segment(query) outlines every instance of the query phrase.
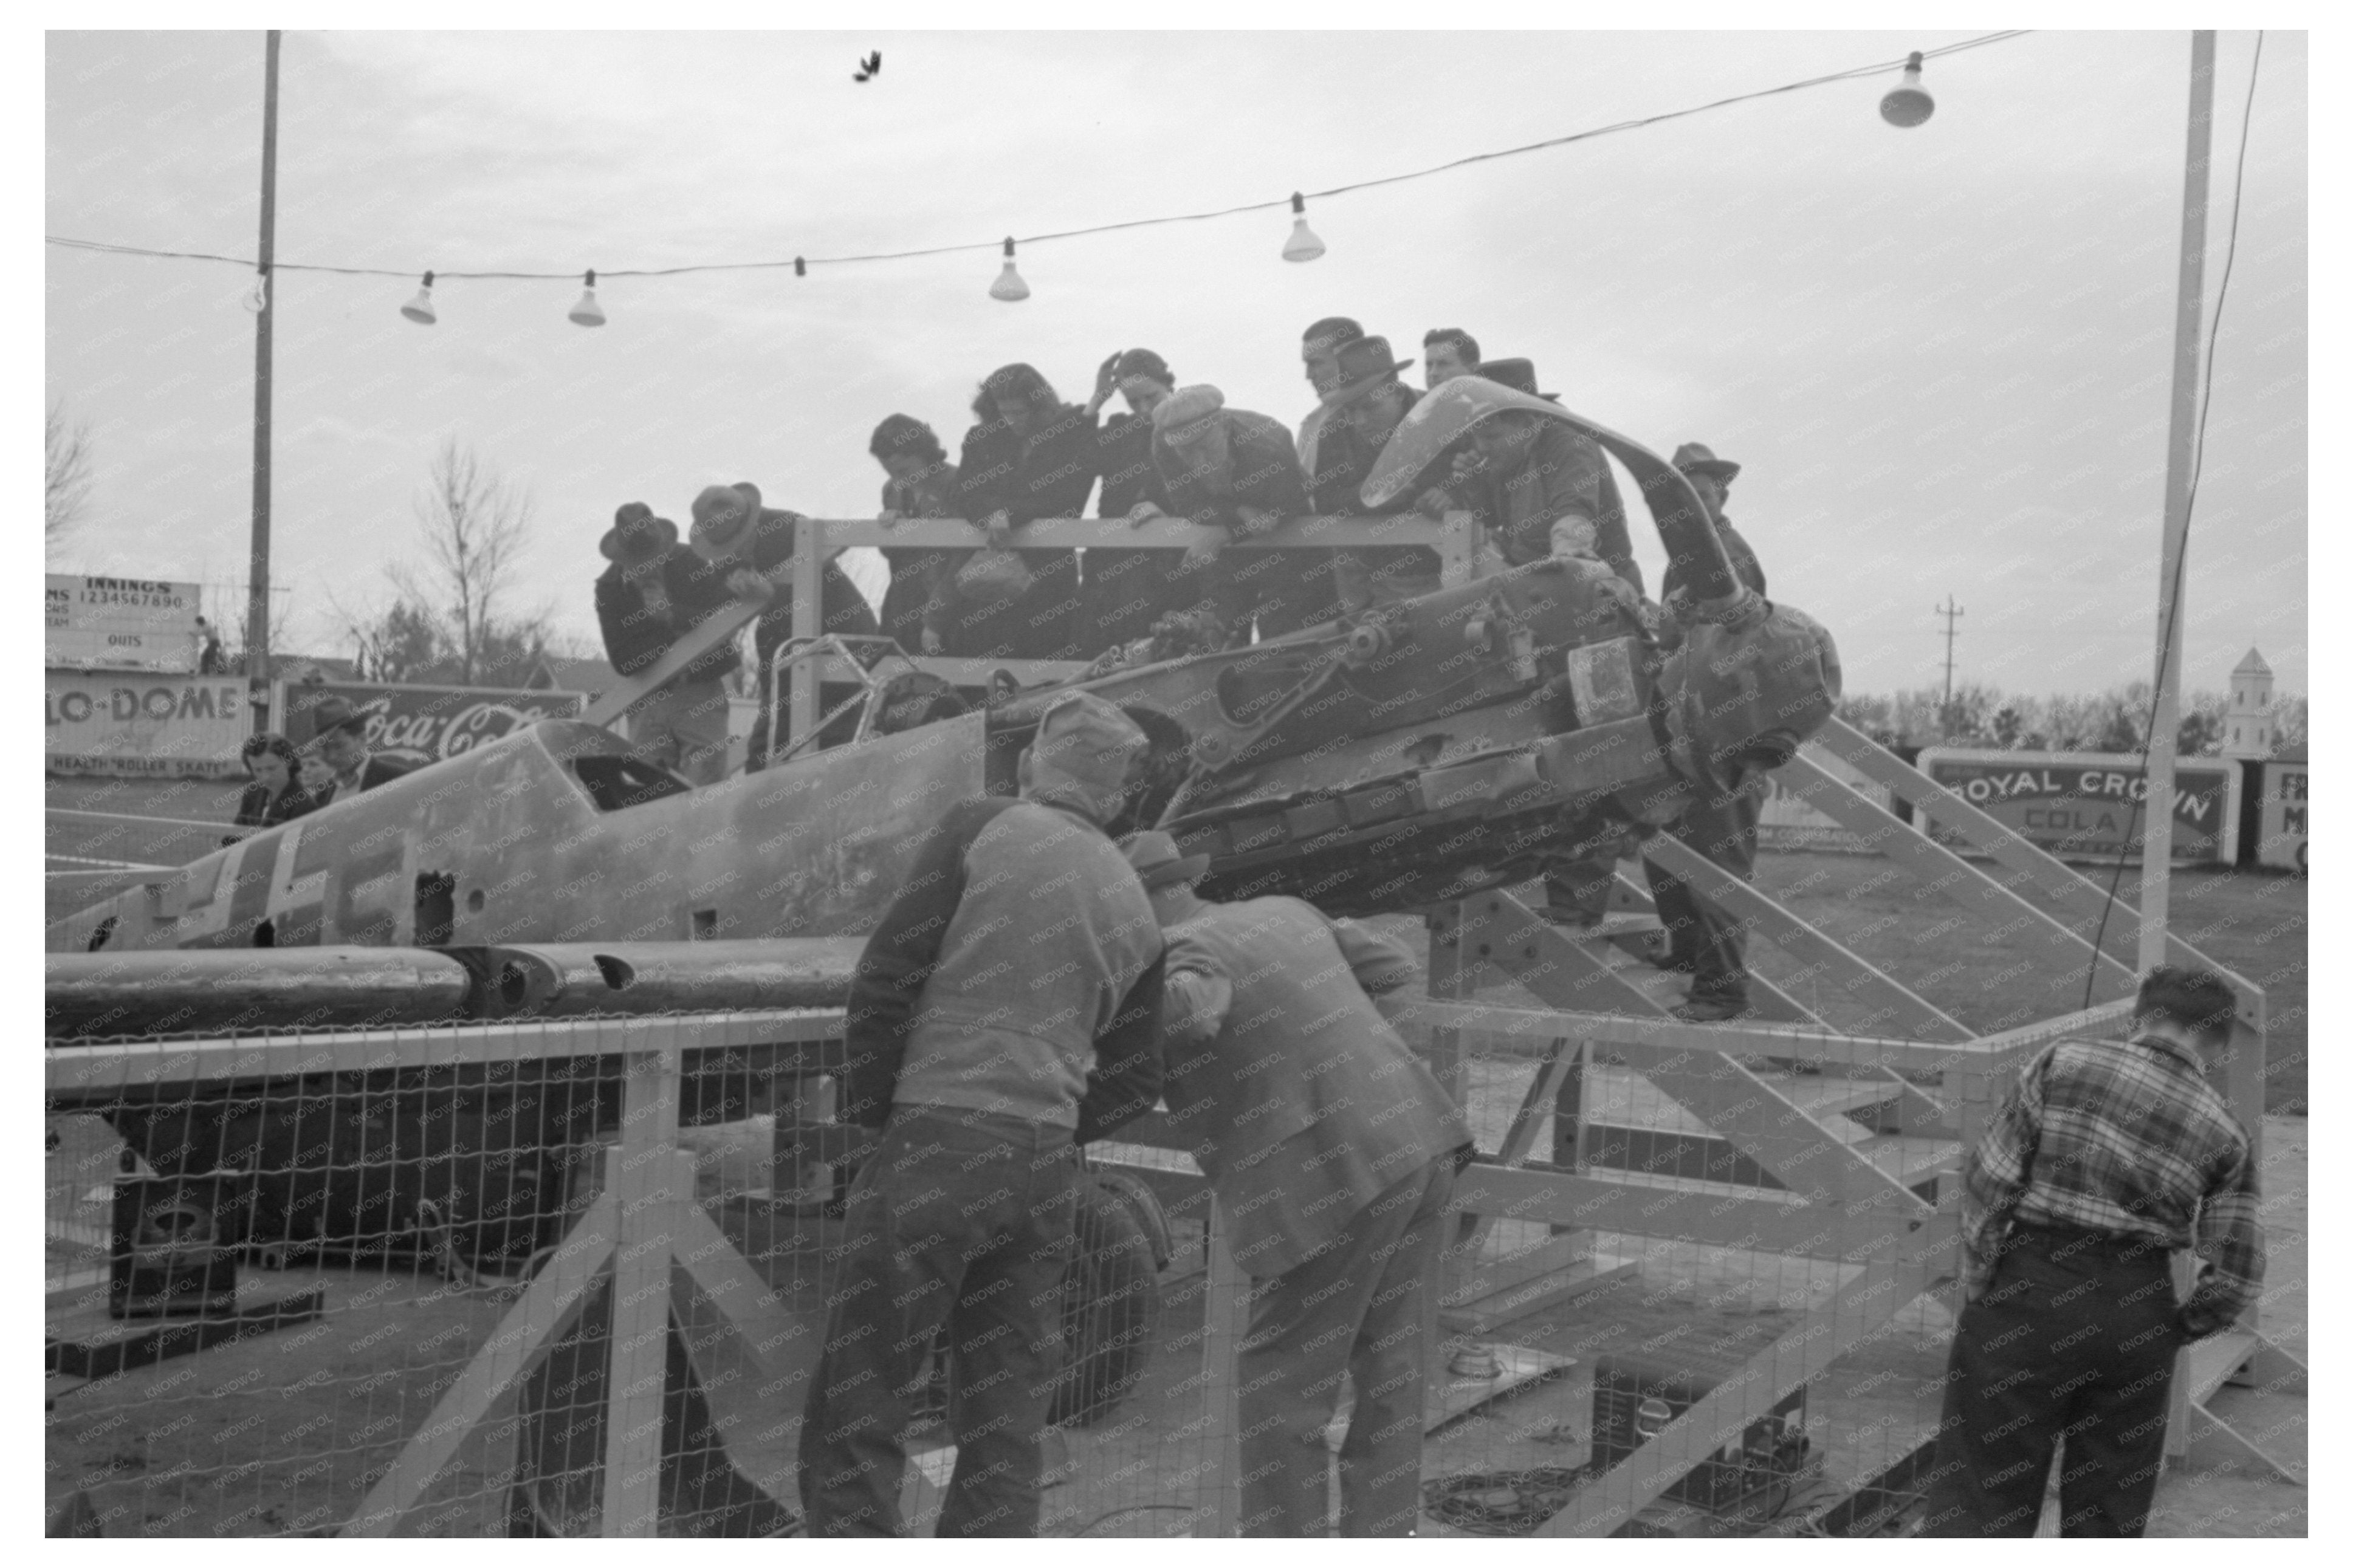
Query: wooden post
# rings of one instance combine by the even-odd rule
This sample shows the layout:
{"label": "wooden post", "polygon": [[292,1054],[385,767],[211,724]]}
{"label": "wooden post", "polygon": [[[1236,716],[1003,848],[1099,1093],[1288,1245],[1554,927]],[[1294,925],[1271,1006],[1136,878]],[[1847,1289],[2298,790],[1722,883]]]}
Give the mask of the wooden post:
{"label": "wooden post", "polygon": [[677,1132],[680,1057],[674,1025],[657,1025],[653,1032],[634,1019],[622,1033],[657,1032],[662,1043],[627,1054],[620,1148],[613,1185],[618,1228],[616,1239],[602,1516],[604,1535],[650,1538],[656,1531],[669,1338],[673,1247],[681,1230],[675,1209],[693,1199],[691,1185],[678,1189],[683,1163],[671,1157]]}
{"label": "wooden post", "polygon": [[[251,511],[245,663],[249,693],[267,700],[271,671],[269,615],[272,380],[274,311],[274,249],[275,187],[280,32],[272,28],[265,35],[265,88],[258,264],[262,306],[257,317]],[[283,714],[269,713],[265,725],[260,710],[265,704],[248,701],[256,711],[255,729],[284,727]]]}
{"label": "wooden post", "polygon": [[1248,1326],[1250,1280],[1232,1254],[1228,1217],[1211,1194],[1208,1204],[1207,1239],[1208,1260],[1203,1341],[1204,1367],[1203,1460],[1196,1489],[1195,1537],[1206,1538],[1236,1536],[1241,1517],[1238,1352]]}
{"label": "wooden post", "polygon": [[2152,720],[2147,755],[2138,970],[2142,974],[2164,962],[2172,836],[2173,784],[2181,671],[2185,559],[2195,456],[2209,163],[2211,139],[2214,31],[2192,32],[2183,208],[2178,279],[2174,363],[2158,614],[2158,637]]}
{"label": "wooden post", "polygon": [[[821,520],[805,519],[796,530],[793,583],[793,636],[812,638],[823,633],[822,586],[826,526]],[[820,659],[805,658],[793,667],[789,676],[790,741],[798,741],[818,724],[818,717]],[[771,736],[771,747],[780,746],[779,739]]]}

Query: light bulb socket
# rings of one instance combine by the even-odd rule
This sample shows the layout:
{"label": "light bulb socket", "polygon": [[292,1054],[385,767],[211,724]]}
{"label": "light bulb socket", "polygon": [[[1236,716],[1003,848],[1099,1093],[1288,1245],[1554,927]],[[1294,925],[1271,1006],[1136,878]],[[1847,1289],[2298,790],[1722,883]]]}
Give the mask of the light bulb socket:
{"label": "light bulb socket", "polygon": [[1934,113],[1934,99],[1920,84],[1925,54],[1914,50],[1908,57],[1901,83],[1883,96],[1880,104],[1881,117],[1891,125],[1905,130],[1926,122]]}
{"label": "light bulb socket", "polygon": [[805,259],[797,256],[794,259],[794,268],[797,277],[806,277],[807,273]]}
{"label": "light bulb socket", "polygon": [[595,296],[596,273],[593,268],[585,273],[584,293],[567,315],[567,320],[586,328],[605,325],[607,319]]}
{"label": "light bulb socket", "polygon": [[1303,195],[1294,192],[1291,198],[1292,209],[1294,215],[1304,216],[1304,203]]}
{"label": "light bulb socket", "polygon": [[424,273],[417,295],[401,307],[401,313],[405,318],[419,324],[434,325],[438,319],[430,296],[435,274],[429,270]]}

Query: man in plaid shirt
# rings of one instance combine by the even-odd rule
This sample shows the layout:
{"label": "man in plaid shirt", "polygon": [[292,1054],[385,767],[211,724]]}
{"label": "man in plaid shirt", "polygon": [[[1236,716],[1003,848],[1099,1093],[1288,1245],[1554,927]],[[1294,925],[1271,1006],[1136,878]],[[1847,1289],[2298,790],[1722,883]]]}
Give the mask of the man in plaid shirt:
{"label": "man in plaid shirt", "polygon": [[[2252,1140],[2205,1077],[2201,1053],[2221,1054],[2230,1046],[2235,1002],[2227,983],[2211,972],[2158,967],[2141,984],[2129,1041],[2060,1040],[2027,1067],[1964,1169],[1963,1280],[1968,1299],[1954,1336],[1925,1535],[2031,1536],[2040,1519],[2055,1439],[2065,1433],[2062,1532],[2072,1537],[2141,1535],[2160,1469],[2173,1362],[2180,1346],[2228,1328],[2256,1299],[2265,1265]],[[2194,1247],[2202,1266],[2189,1300],[2176,1305],[2168,1256]]]}

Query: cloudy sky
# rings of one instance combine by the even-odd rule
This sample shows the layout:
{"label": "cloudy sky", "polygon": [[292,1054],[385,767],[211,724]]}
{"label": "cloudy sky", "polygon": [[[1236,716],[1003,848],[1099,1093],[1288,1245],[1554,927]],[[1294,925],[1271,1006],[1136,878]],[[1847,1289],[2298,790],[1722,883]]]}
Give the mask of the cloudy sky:
{"label": "cloudy sky", "polygon": [[[1568,405],[1662,452],[1694,438],[1745,464],[1731,506],[1782,599],[1812,612],[1838,636],[1852,690],[1885,690],[1939,679],[1943,599],[1962,604],[1959,674],[2021,691],[2094,690],[2148,674],[2155,609],[2187,100],[2188,35],[2041,33],[1929,63],[1936,117],[1899,132],[1874,113],[1892,76],[1823,87],[1314,204],[1326,257],[1304,267],[1279,260],[1288,214],[1266,212],[1025,247],[1026,303],[989,300],[993,254],[607,282],[600,331],[565,321],[578,281],[444,281],[432,329],[397,315],[426,268],[567,271],[836,256],[972,242],[1285,197],[1871,63],[1969,37],[1966,32],[1323,34],[405,34],[294,32],[283,43],[278,239],[280,260],[397,269],[405,279],[280,275],[274,556],[289,647],[343,652],[334,610],[382,602],[384,569],[417,551],[412,500],[437,443],[454,435],[530,487],[537,521],[519,602],[591,638],[596,542],[618,503],[641,498],[678,520],[704,483],[754,478],[775,502],[822,516],[871,515],[880,477],[864,447],[881,416],[915,413],[956,445],[980,374],[1027,359],[1078,402],[1105,353],[1135,344],[1293,426],[1310,405],[1295,344],[1310,319],[1345,312],[1412,355],[1430,326],[1467,327],[1492,357],[1527,354]],[[253,321],[237,267],[47,249],[46,390],[93,427],[100,473],[90,518],[51,568],[236,582],[248,527]],[[2246,646],[2259,644],[2288,691],[2306,689],[2306,41],[2274,32],[2264,42],[2193,532],[2187,626],[2189,685],[2218,689]],[[256,241],[260,35],[51,32],[47,42],[46,228],[51,235],[249,258]],[[2207,319],[2211,324],[2255,35],[2221,37]],[[850,80],[867,48],[885,53],[879,80]],[[1638,518],[1637,546],[1655,581],[1661,551]]]}

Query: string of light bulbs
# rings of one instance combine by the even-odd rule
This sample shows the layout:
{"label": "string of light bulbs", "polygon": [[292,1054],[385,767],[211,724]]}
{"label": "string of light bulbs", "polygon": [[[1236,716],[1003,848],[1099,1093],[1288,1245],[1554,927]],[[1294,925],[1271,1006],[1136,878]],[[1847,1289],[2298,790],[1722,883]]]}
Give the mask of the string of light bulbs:
{"label": "string of light bulbs", "polygon": [[[2011,28],[1910,54],[1901,60],[1883,61],[1503,149],[1467,155],[1430,167],[1207,211],[1138,218],[986,242],[973,242],[839,256],[736,262],[695,263],[666,268],[602,269],[605,278],[667,278],[696,273],[790,269],[805,278],[810,267],[840,267],[1002,249],[1002,267],[987,292],[1002,302],[1028,300],[1031,289],[1018,270],[1017,247],[1146,227],[1207,220],[1289,207],[1293,226],[1279,254],[1286,262],[1305,263],[1324,256],[1326,247],[1307,225],[1306,202],[1426,178],[1483,163],[1545,151],[1767,98],[1901,68],[1902,82],[1881,99],[1880,114],[1890,125],[1909,129],[1933,114],[1934,100],[1920,84],[1924,60],[2017,39],[2029,30]],[[424,326],[438,321],[432,293],[437,279],[503,280],[565,280],[575,272],[438,268],[424,271],[417,294],[400,307],[401,316]],[[206,252],[162,249],[59,236],[44,237],[50,246],[111,254],[228,264],[262,271],[256,259]],[[406,278],[417,275],[406,269],[278,261],[269,270],[360,277]],[[599,268],[583,272],[583,291],[566,319],[584,327],[602,326],[607,320],[596,294]],[[260,309],[259,281],[246,300],[248,309]]]}

